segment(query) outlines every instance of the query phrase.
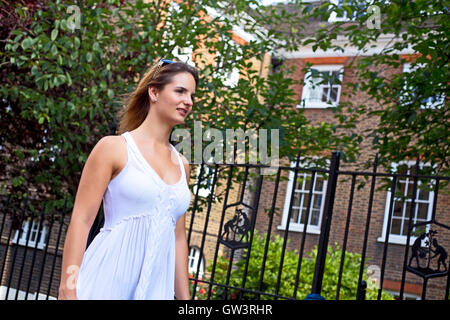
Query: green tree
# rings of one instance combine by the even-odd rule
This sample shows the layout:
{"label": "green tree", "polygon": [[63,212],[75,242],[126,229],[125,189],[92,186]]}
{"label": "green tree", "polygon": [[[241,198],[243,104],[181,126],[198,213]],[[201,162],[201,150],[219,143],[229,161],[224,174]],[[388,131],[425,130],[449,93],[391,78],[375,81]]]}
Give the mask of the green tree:
{"label": "green tree", "polygon": [[[245,289],[258,290],[271,294],[276,294],[283,244],[284,239],[277,235],[270,240],[265,260],[264,258],[267,235],[261,236],[255,231],[247,271]],[[278,291],[278,295],[288,298],[293,298],[295,293],[295,299],[304,299],[311,291],[317,253],[317,245],[314,249],[304,255],[299,269],[299,252],[295,250],[286,250],[284,256],[281,276]],[[346,251],[339,294],[339,300],[351,300],[356,299],[357,286],[360,268],[361,258],[360,254]],[[328,248],[321,295],[328,300],[336,299],[342,251],[337,243]],[[228,285],[240,288],[242,284],[248,250],[244,249],[243,257],[234,262],[230,272]],[[223,285],[227,283],[227,277],[230,259],[222,255],[218,257],[217,263],[214,272],[214,282]],[[233,299],[239,296],[240,289],[229,289],[225,293],[225,287],[213,286],[212,290],[211,299],[224,299],[226,294],[227,299]],[[249,292],[243,292],[243,299],[274,299],[272,295],[259,295]],[[379,288],[369,285],[366,294],[366,300],[376,300]],[[205,283],[200,285],[199,299],[207,299],[209,286]],[[391,300],[392,296],[383,291],[382,300]],[[261,288],[259,284],[264,261],[264,275]],[[213,261],[208,264],[208,273],[212,272]],[[298,278],[297,288],[294,287]],[[363,273],[366,274],[366,266]]]}
{"label": "green tree", "polygon": [[[348,84],[349,92],[348,103],[341,103],[335,111],[341,127],[348,129],[346,134],[354,134],[372,142],[373,147],[379,154],[379,163],[388,168],[390,163],[421,156],[421,161],[429,162],[435,174],[449,175],[450,171],[450,139],[449,120],[450,112],[448,95],[449,63],[450,52],[449,39],[449,1],[423,0],[408,1],[404,0],[353,1],[347,0],[340,6],[328,3],[317,6],[297,3],[297,9],[303,13],[303,18],[324,21],[312,35],[306,35],[303,31],[297,34],[303,45],[312,45],[314,50],[343,51],[347,48],[353,47],[359,49],[360,54],[353,58],[349,67],[355,69],[355,78]],[[379,124],[360,132],[352,131],[358,122],[367,117],[375,117]],[[380,40],[387,44],[378,53],[369,55],[368,51]],[[338,16],[346,15],[350,19],[327,23],[333,11]],[[365,93],[368,98],[364,103],[354,101],[353,95]],[[413,50],[412,59],[407,59],[399,53],[406,49]],[[411,62],[409,72],[402,72],[402,65]],[[399,72],[394,74],[386,73],[385,69],[398,68]],[[336,41],[339,36],[345,38],[345,43]]]}
{"label": "green tree", "polygon": [[[131,91],[147,68],[162,57],[174,59],[174,51],[189,47],[196,55],[196,62],[202,65],[200,72],[201,80],[197,92],[193,116],[188,119],[186,128],[192,128],[195,120],[201,121],[204,128],[214,127],[224,132],[227,128],[256,129],[280,129],[280,156],[294,157],[298,149],[313,150],[332,150],[350,141],[335,137],[335,126],[325,123],[314,126],[310,125],[300,110],[295,108],[296,103],[291,87],[293,81],[284,75],[290,71],[272,72],[267,78],[255,69],[251,58],[261,59],[264,53],[271,52],[281,46],[294,47],[291,38],[286,34],[262,28],[268,22],[290,21],[294,15],[286,13],[258,20],[243,14],[251,8],[260,6],[258,1],[185,1],[171,6],[171,2],[157,1],[148,2],[115,0],[101,1],[36,1],[1,2],[0,68],[3,76],[0,84],[1,176],[0,186],[3,194],[11,194],[18,198],[32,196],[37,199],[50,198],[61,204],[60,199],[69,195],[69,207],[73,202],[82,168],[90,151],[101,137],[112,133],[116,113],[122,106],[120,101],[121,95]],[[233,40],[231,30],[241,22],[245,31],[254,37],[239,47]],[[236,86],[226,85],[223,77],[234,68],[238,68],[243,77]],[[206,63],[206,55],[219,52],[213,65]],[[209,18],[204,13],[212,9],[220,13]]]}

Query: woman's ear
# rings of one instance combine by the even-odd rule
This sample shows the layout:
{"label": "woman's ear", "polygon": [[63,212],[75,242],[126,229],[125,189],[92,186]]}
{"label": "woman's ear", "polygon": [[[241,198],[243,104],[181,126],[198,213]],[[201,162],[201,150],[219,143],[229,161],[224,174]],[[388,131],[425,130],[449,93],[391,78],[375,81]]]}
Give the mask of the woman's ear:
{"label": "woman's ear", "polygon": [[149,98],[152,103],[157,102],[158,94],[158,93],[157,89],[153,87],[149,87],[148,90],[148,92]]}

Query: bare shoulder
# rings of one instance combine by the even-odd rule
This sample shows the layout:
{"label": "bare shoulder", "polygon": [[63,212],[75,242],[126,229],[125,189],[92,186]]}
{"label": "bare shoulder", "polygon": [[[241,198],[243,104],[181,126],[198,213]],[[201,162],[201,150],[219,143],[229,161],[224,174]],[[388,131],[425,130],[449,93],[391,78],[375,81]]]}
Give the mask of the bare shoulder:
{"label": "bare shoulder", "polygon": [[113,171],[119,170],[125,166],[127,159],[126,144],[125,137],[121,136],[108,135],[101,138],[93,149],[97,149],[97,153],[105,162],[109,163],[112,167]]}

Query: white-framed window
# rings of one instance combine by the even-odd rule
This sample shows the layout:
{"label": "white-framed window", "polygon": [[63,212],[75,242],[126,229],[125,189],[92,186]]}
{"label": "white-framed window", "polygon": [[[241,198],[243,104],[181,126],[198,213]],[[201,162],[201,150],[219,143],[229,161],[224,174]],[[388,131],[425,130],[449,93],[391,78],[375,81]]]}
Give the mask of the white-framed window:
{"label": "white-framed window", "polygon": [[317,65],[310,68],[313,69],[305,74],[304,85],[302,94],[301,103],[296,107],[315,108],[324,108],[337,106],[339,102],[341,91],[341,86],[343,75],[343,65]]}
{"label": "white-framed window", "polygon": [[[19,239],[19,231],[21,230],[16,230],[12,243],[30,247],[34,248],[41,249],[45,248],[46,244],[46,232],[47,230],[45,224],[41,224],[40,222],[35,220],[31,221],[29,220],[24,221],[22,225],[22,232]],[[27,244],[27,239],[29,236],[28,242]],[[39,231],[40,227],[42,229]]]}
{"label": "white-framed window", "polygon": [[[297,181],[293,197],[291,217],[290,218],[289,231],[303,232],[306,220],[311,182],[313,185],[310,209],[306,232],[309,233],[319,234],[320,230],[327,184],[327,175],[321,172],[316,172],[314,181],[312,181],[312,171],[301,171],[299,170],[297,174]],[[294,180],[295,171],[291,170],[289,174],[289,178],[286,193],[281,225],[278,226],[278,230],[286,230],[287,220],[289,213],[289,208]],[[291,167],[295,169],[295,161],[291,162]]]}
{"label": "white-framed window", "polygon": [[198,265],[200,262],[200,267],[198,275],[199,278],[203,277],[204,271],[204,260],[199,248],[193,246],[189,248],[188,263],[188,273],[193,274],[197,273]]}
{"label": "white-framed window", "polygon": [[[421,109],[432,108],[436,108],[444,105],[445,96],[443,95],[441,96],[433,96],[422,99],[421,104]],[[404,93],[401,97],[399,101],[407,103],[413,100],[417,88],[410,86],[409,87],[405,85],[404,88]],[[413,72],[418,69],[425,67],[419,64],[419,65],[412,66],[411,63],[405,63],[403,66],[403,72],[406,73]]]}
{"label": "white-framed window", "polygon": [[[389,237],[389,243],[401,244],[406,245],[408,230],[410,221],[409,220],[412,201],[413,197],[415,202],[412,217],[414,224],[431,220],[433,205],[434,193],[431,189],[431,184],[434,181],[427,181],[428,186],[425,186],[419,178],[417,181],[417,190],[415,196],[413,193],[414,179],[410,177],[398,177],[396,187],[395,196],[390,189],[387,193],[382,234],[378,241],[385,242],[389,215],[390,198],[394,196],[392,207],[392,216]],[[406,161],[398,163],[393,163],[391,166],[393,172],[397,173],[410,175],[415,173],[415,161]],[[420,230],[413,228],[410,240],[410,246],[416,239],[416,235],[428,229]],[[428,164],[419,163],[419,170]]]}

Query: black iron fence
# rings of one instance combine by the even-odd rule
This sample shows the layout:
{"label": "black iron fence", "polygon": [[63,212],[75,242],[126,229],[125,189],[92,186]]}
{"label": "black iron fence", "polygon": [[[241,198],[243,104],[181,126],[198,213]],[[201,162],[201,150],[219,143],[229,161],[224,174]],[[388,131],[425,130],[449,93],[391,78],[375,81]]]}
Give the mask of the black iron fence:
{"label": "black iron fence", "polygon": [[[371,171],[361,172],[341,170],[339,152],[334,152],[328,167],[302,167],[300,153],[293,166],[278,166],[272,176],[261,173],[265,166],[249,164],[201,164],[195,172],[197,177],[192,204],[187,216],[187,235],[191,253],[189,257],[192,299],[346,299],[430,298],[448,300],[450,260],[447,255],[450,242],[450,216],[448,212],[450,197],[443,187],[447,186],[450,177],[422,174],[419,158],[413,165],[399,165],[395,173],[378,172],[377,158]],[[35,203],[29,199],[13,204],[8,198],[2,201],[0,209],[0,299],[53,299],[57,297],[63,245],[71,211],[64,202],[60,209],[48,211],[45,203]],[[88,238],[88,245],[103,224],[103,214],[101,209]],[[362,186],[360,177],[369,183]],[[234,182],[239,173],[240,183]],[[382,182],[388,186],[382,189]]]}

